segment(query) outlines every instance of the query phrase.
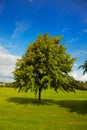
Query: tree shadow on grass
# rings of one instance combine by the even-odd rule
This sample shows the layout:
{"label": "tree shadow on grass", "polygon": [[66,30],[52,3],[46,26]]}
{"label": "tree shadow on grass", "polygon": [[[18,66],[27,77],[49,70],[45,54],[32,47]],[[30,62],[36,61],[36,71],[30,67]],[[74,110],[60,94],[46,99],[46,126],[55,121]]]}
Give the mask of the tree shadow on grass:
{"label": "tree shadow on grass", "polygon": [[38,102],[37,99],[31,98],[23,98],[19,97],[21,98],[15,97],[11,98],[8,98],[7,101],[10,102],[11,102],[22,105],[29,105],[27,104],[34,105],[59,105],[61,107],[68,108],[66,109],[70,112],[76,112],[78,114],[82,114],[83,115],[87,114],[87,100],[60,100],[56,101],[51,99],[42,99],[41,102]]}
{"label": "tree shadow on grass", "polygon": [[62,101],[57,101],[56,104],[60,105],[61,107],[68,108],[66,109],[70,112],[76,112],[78,114],[82,114],[83,115],[87,114],[87,100],[60,100]]}
{"label": "tree shadow on grass", "polygon": [[8,98],[7,101],[10,102],[11,102],[22,105],[29,105],[27,104],[34,105],[49,105],[54,104],[54,100],[48,99],[42,99],[39,103],[37,99],[31,98],[23,98],[19,97],[21,98],[15,97],[11,98]]}

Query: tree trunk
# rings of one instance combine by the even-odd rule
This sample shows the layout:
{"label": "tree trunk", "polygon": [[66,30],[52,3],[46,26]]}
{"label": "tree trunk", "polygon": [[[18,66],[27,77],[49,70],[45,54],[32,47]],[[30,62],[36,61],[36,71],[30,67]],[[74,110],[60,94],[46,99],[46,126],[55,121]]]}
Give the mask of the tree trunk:
{"label": "tree trunk", "polygon": [[42,101],[41,100],[41,92],[42,90],[40,86],[38,96],[38,102]]}

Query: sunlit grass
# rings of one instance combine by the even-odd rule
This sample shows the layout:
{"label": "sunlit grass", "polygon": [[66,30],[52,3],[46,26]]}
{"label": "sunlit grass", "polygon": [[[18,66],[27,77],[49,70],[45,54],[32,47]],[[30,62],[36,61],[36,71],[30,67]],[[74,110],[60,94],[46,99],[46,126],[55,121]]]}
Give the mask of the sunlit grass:
{"label": "sunlit grass", "polygon": [[42,100],[41,104],[38,104],[37,100],[37,96],[35,97],[34,93],[29,92],[27,93],[18,93],[17,90],[16,90],[9,88],[0,88],[0,130],[87,130],[87,91],[78,91],[75,93],[68,93],[60,91],[57,93],[56,93],[52,90],[47,90],[42,92]]}

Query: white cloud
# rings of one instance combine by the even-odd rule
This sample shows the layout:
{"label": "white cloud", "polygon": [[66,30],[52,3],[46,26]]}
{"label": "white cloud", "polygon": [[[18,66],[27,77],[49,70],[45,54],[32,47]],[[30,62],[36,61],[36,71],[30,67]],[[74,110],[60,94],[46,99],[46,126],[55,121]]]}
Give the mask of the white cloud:
{"label": "white cloud", "polygon": [[0,82],[12,82],[13,81],[13,77],[12,72],[13,72],[15,67],[16,59],[20,58],[20,57],[10,54],[8,50],[7,50],[2,46],[0,44]]}
{"label": "white cloud", "polygon": [[7,46],[9,48],[13,48],[14,49],[18,47],[14,44],[14,42],[13,44],[10,40]]}
{"label": "white cloud", "polygon": [[67,42],[71,44],[74,43],[78,43],[76,42],[80,39],[78,38],[72,38],[67,41]]}
{"label": "white cloud", "polygon": [[63,28],[62,31],[63,33],[69,30],[69,28],[65,27],[67,28]]}
{"label": "white cloud", "polygon": [[78,70],[74,71],[69,74],[74,77],[76,80],[83,81],[87,81],[87,74],[83,75],[83,72],[82,72]]}
{"label": "white cloud", "polygon": [[77,80],[82,81],[87,81],[87,72],[84,76],[83,73],[83,69],[80,68],[79,70],[79,67],[80,65],[76,63],[75,63],[73,67],[73,71],[69,74],[72,76]]}
{"label": "white cloud", "polygon": [[74,57],[80,57],[86,55],[87,55],[87,51],[85,50],[79,50],[71,55]]}
{"label": "white cloud", "polygon": [[87,29],[83,29],[83,32],[86,33],[87,33]]}
{"label": "white cloud", "polygon": [[17,48],[17,45],[10,40],[5,39],[1,38],[0,39],[0,45],[7,49],[8,50],[13,53],[13,50],[14,52]]}
{"label": "white cloud", "polygon": [[12,39],[14,39],[23,33],[28,29],[29,29],[30,25],[29,23],[21,21],[17,21],[16,24],[16,28],[14,30],[12,37]]}
{"label": "white cloud", "polygon": [[8,42],[8,40],[1,38],[0,37],[0,42]]}

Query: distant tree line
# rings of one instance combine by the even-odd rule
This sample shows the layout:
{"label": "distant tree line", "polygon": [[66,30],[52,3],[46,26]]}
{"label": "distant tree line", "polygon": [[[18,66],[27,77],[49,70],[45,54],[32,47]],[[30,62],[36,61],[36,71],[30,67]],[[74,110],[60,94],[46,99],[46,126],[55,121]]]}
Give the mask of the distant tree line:
{"label": "distant tree line", "polygon": [[87,90],[87,81],[83,82],[84,81],[79,81],[75,80],[74,83],[75,88],[78,90]]}
{"label": "distant tree line", "polygon": [[[87,91],[87,81],[83,82],[84,81],[79,81],[75,80],[72,76],[72,82],[71,80],[70,86],[74,87],[76,90],[80,90]],[[12,83],[7,83],[1,84],[0,82],[0,87],[14,88],[14,82]]]}

